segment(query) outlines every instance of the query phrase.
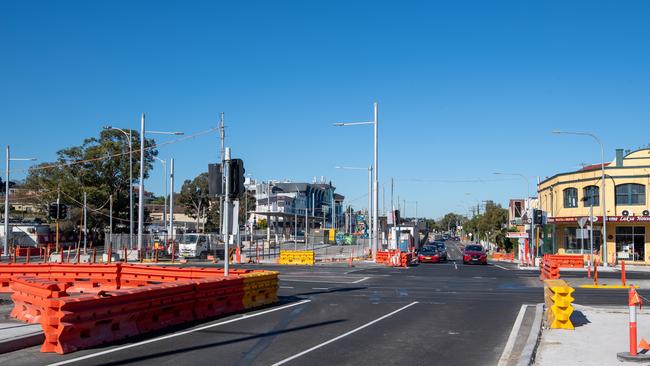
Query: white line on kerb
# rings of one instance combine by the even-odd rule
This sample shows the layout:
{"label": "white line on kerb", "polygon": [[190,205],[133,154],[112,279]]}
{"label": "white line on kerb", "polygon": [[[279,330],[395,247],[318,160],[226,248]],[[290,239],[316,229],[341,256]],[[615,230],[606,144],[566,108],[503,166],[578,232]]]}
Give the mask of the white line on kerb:
{"label": "white line on kerb", "polygon": [[365,277],[356,281],[352,282],[354,284],[360,283],[369,279],[371,278],[369,277]]}
{"label": "white line on kerb", "polygon": [[378,322],[389,317],[398,313],[418,303],[417,301],[416,301],[409,304],[383,316],[361,326],[322,343],[315,346],[292,356],[273,364],[272,366],[277,366],[282,365],[298,358],[306,354],[323,347],[347,336],[357,332]]}
{"label": "white line on kerb", "polygon": [[285,309],[301,305],[309,302],[312,300],[302,300],[302,301],[255,313],[247,314],[243,314],[239,317],[217,323],[211,324],[196,328],[151,339],[123,346],[114,348],[91,354],[50,364],[47,366],[55,366],[68,364],[108,354],[143,345],[159,341],[177,337],[188,334],[239,321],[263,315]]}
{"label": "white line on kerb", "polygon": [[508,364],[520,328],[528,305],[522,305],[514,323],[513,327],[511,331],[508,339],[498,363],[497,366],[504,366]]}

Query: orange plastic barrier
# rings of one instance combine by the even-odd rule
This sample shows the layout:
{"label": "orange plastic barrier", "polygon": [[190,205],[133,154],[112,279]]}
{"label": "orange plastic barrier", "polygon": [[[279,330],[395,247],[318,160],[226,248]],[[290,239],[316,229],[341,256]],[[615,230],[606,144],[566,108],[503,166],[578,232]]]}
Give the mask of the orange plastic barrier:
{"label": "orange plastic barrier", "polygon": [[553,279],[560,279],[560,272],[557,263],[550,259],[544,257],[540,263],[540,280]]}
{"label": "orange plastic barrier", "polygon": [[228,314],[278,302],[278,272],[258,270],[231,270],[227,278],[223,277],[223,269],[208,268],[144,266],[117,263],[113,264],[0,264],[0,283],[4,291],[10,292],[15,305],[11,316],[27,322],[42,324],[46,339],[41,349],[42,352],[66,353],[114,341],[191,321]]}
{"label": "orange plastic barrier", "polygon": [[493,260],[510,261],[514,261],[514,253],[498,253],[498,252],[492,254],[492,258]]}
{"label": "orange plastic barrier", "polygon": [[543,257],[555,262],[559,268],[584,268],[584,259],[582,255],[555,255],[547,254]]}

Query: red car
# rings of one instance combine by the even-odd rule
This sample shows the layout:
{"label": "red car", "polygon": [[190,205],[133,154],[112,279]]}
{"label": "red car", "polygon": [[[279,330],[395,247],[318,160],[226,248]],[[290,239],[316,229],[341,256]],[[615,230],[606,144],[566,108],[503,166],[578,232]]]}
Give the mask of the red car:
{"label": "red car", "polygon": [[487,254],[485,250],[481,245],[474,244],[470,244],[465,247],[463,253],[463,264],[476,263],[483,264],[487,264]]}
{"label": "red car", "polygon": [[421,263],[436,263],[440,262],[440,254],[437,247],[433,245],[423,246],[420,250],[418,254],[418,261]]}

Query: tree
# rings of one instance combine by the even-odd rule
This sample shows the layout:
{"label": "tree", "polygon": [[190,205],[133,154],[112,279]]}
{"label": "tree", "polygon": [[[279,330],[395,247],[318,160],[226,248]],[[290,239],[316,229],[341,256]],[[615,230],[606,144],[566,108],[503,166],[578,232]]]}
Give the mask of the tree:
{"label": "tree", "polygon": [[197,230],[199,226],[200,218],[206,213],[203,211],[210,207],[210,201],[208,191],[208,173],[206,172],[200,174],[192,180],[185,180],[181,188],[181,191],[178,197],[178,202],[183,205],[185,214],[196,219]]}
{"label": "tree", "polygon": [[486,204],[484,213],[473,217],[465,226],[466,231],[474,233],[474,239],[478,241],[478,240],[486,238],[490,241],[505,249],[512,246],[512,244],[508,238],[506,238],[508,214],[507,210],[503,208],[499,205],[491,201],[487,201]]}
{"label": "tree", "polygon": [[[129,181],[129,154],[128,140],[124,134],[116,130],[102,130],[97,137],[86,138],[81,145],[65,148],[57,152],[57,161],[40,164],[30,170],[25,181],[25,187],[39,192],[38,199],[40,204],[44,209],[51,202],[55,201],[60,191],[61,201],[69,206],[69,220],[62,225],[64,230],[76,231],[82,215],[83,193],[87,193],[88,215],[88,226],[90,230],[104,227],[109,223],[108,204],[109,196],[113,194],[113,214],[117,230],[128,231],[129,205],[129,187],[133,182]],[[153,167],[153,158],[159,153],[153,147],[156,142],[152,139],[145,139],[145,155],[144,174],[145,180]],[[139,153],[140,145],[138,131],[132,131],[133,147],[133,178],[138,178],[140,165]]]}

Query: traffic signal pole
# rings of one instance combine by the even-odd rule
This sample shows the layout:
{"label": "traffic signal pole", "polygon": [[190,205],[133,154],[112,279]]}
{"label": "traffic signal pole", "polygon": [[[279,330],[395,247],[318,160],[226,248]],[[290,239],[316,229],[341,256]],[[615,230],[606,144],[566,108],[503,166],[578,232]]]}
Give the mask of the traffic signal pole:
{"label": "traffic signal pole", "polygon": [[226,185],[225,184],[224,207],[223,225],[224,243],[224,276],[228,278],[229,272],[229,247],[230,225],[230,188],[230,163],[229,165],[230,157],[230,148],[226,146],[225,150],[224,161],[224,174]]}

